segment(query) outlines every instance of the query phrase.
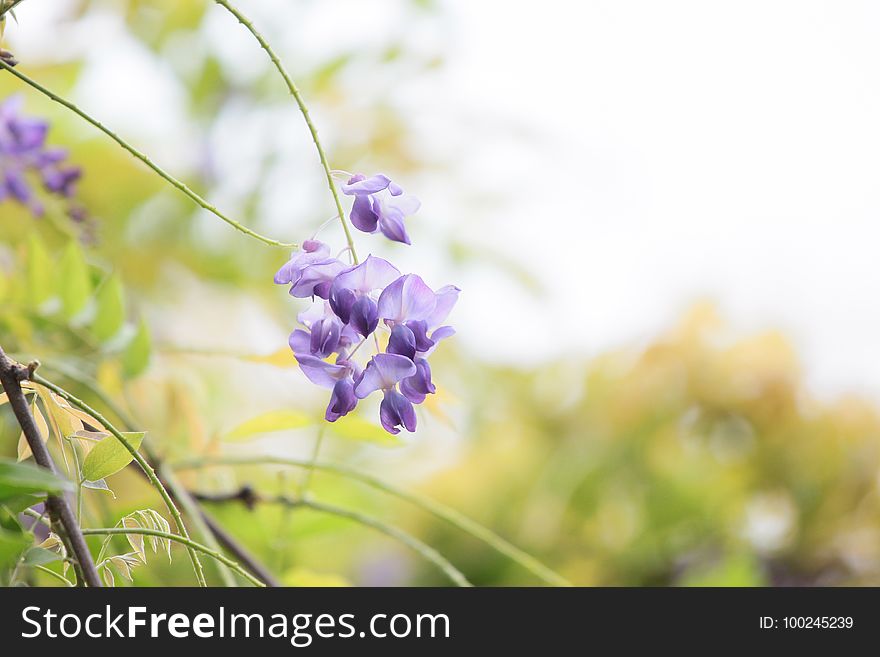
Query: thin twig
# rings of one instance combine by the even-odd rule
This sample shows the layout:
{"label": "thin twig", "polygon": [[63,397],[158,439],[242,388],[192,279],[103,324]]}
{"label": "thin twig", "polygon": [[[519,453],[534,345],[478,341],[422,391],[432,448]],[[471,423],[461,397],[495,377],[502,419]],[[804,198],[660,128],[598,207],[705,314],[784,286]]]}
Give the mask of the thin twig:
{"label": "thin twig", "polygon": [[376,530],[402,543],[438,567],[452,582],[461,587],[472,586],[463,574],[450,562],[436,550],[403,530],[360,512],[310,499],[295,499],[282,495],[271,497],[259,496],[250,486],[245,486],[231,493],[218,494],[202,493],[193,493],[194,497],[202,501],[216,503],[239,501],[249,506],[259,503],[278,504],[290,508],[308,508],[318,512],[345,518]]}
{"label": "thin twig", "polygon": [[32,567],[47,574],[61,581],[68,587],[74,587],[73,583],[66,578],[62,575],[51,570],[39,564]]}
{"label": "thin twig", "polygon": [[[163,484],[156,475],[154,470],[141,454],[133,446],[118,429],[117,429],[102,415],[83,401],[38,374],[33,374],[31,380],[38,384],[51,390],[64,399],[81,410],[87,413],[104,426],[126,449],[144,472],[152,485],[163,500],[177,527],[178,532],[189,541],[189,535],[181,516],[180,512]],[[207,586],[202,565],[194,549],[188,549],[189,555],[192,562],[198,582],[200,586]]]}
{"label": "thin twig", "polygon": [[151,169],[167,182],[184,194],[201,207],[219,218],[240,232],[270,246],[289,248],[298,248],[298,244],[281,242],[264,236],[254,231],[233,219],[203,198],[184,183],[167,172],[145,154],[134,147],[112,130],[107,127],[73,103],[58,95],[0,59],[0,66],[14,76],[52,100],[62,105],[79,116],[115,141],[120,146]]}
{"label": "thin twig", "polygon": [[571,586],[570,582],[527,553],[494,532],[452,508],[432,499],[398,487],[373,475],[341,464],[301,459],[266,456],[220,456],[194,458],[171,464],[174,469],[190,469],[210,465],[218,466],[255,465],[279,465],[304,468],[312,468],[354,480],[408,502],[480,540],[507,557],[547,583],[556,586]]}
{"label": "thin twig", "polygon": [[154,536],[186,545],[188,550],[201,552],[221,562],[258,587],[264,587],[263,583],[244,569],[238,564],[221,553],[181,535],[148,528],[125,528],[115,527],[113,528],[87,528],[82,530],[84,535],[132,535]]}
{"label": "thin twig", "polygon": [[[0,381],[37,464],[52,473],[57,474],[55,466],[47,447],[41,437],[20,385],[21,381],[34,378],[35,365],[25,366],[10,360],[0,346]],[[75,557],[82,572],[83,581],[90,587],[101,587],[102,584],[90,552],[72,509],[64,493],[57,495],[48,495],[46,505],[53,522],[60,524],[69,543],[71,552]]]}
{"label": "thin twig", "polygon": [[203,509],[199,507],[202,518],[207,526],[220,544],[240,563],[264,583],[267,587],[278,587],[282,586],[281,582],[255,557],[223,528],[218,522]]}
{"label": "thin twig", "polygon": [[308,108],[297,86],[287,71],[279,58],[267,41],[248,18],[226,0],[214,0],[217,4],[229,11],[254,37],[269,57],[272,63],[284,81],[291,95],[297,104],[303,116],[316,148],[346,239],[354,263],[358,265],[358,259],[352,235],[334,182],[326,153],[318,136],[317,129],[311,119]]}
{"label": "thin twig", "polygon": [[[193,499],[194,505],[192,511],[197,511],[209,531],[217,540],[236,560],[270,587],[282,586],[272,573],[200,506],[197,501]],[[138,424],[125,409],[103,390],[94,380],[75,369],[64,366],[60,363],[51,362],[43,363],[43,367],[53,370],[84,387],[96,397],[115,416],[128,431],[134,430]],[[190,517],[196,515],[186,508],[187,504],[180,497],[186,493],[186,489],[178,484],[171,471],[163,467],[162,461],[148,442],[144,441],[141,447],[147,460],[155,470],[159,479],[168,490],[174,500],[178,501]],[[147,478],[146,473],[136,464],[132,462],[132,466],[140,476]],[[208,537],[204,536],[205,542],[209,542]]]}

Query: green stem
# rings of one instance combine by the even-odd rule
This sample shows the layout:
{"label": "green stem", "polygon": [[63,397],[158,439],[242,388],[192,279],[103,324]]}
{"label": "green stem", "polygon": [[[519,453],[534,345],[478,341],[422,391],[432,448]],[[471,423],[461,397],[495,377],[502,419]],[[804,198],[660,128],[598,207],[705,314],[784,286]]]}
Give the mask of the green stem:
{"label": "green stem", "polygon": [[223,456],[196,458],[179,462],[170,466],[176,469],[188,469],[197,468],[207,465],[261,465],[270,464],[317,469],[355,480],[408,502],[480,540],[501,554],[509,558],[545,582],[555,586],[571,586],[571,583],[533,557],[490,530],[450,507],[426,497],[402,489],[369,474],[343,465],[326,462],[278,457],[247,457]]}
{"label": "green stem", "polygon": [[216,3],[228,11],[248,30],[261,46],[284,81],[291,95],[297,104],[303,116],[314,143],[345,235],[354,263],[359,263],[352,235],[333,179],[332,174],[325,151],[320,141],[316,127],[312,121],[307,107],[299,90],[277,55],[266,40],[249,19],[226,0],[215,0]]}
{"label": "green stem", "polygon": [[417,539],[405,531],[359,512],[332,505],[311,500],[298,500],[293,503],[298,506],[306,507],[319,512],[345,518],[374,529],[400,542],[410,548],[435,565],[454,583],[460,587],[468,587],[472,586],[462,573],[435,549]]}
{"label": "green stem", "polygon": [[[428,561],[434,564],[458,586],[467,587],[472,586],[462,573],[437,551],[401,529],[386,523],[378,519],[353,510],[313,500],[300,498],[294,499],[281,495],[273,497],[256,496],[256,501],[263,503],[278,504],[290,509],[301,508],[308,508],[315,511],[344,518],[376,530],[400,542],[415,551]],[[241,499],[241,492],[230,495],[197,495],[202,501],[218,503]]]}
{"label": "green stem", "polygon": [[314,470],[314,465],[317,461],[325,432],[325,424],[322,420],[318,425],[318,430],[309,463],[306,468],[300,488],[300,496],[304,498],[306,497],[310,486]]}
{"label": "green stem", "polygon": [[264,583],[250,574],[238,564],[221,553],[194,541],[189,537],[148,528],[90,528],[81,530],[84,535],[132,535],[155,536],[183,544],[191,552],[195,551],[205,554],[222,563],[252,583],[256,586],[263,587]]}
{"label": "green stem", "polygon": [[[31,379],[36,383],[54,392],[81,410],[87,413],[104,426],[129,452],[147,476],[149,481],[159,494],[173,518],[180,534],[189,541],[189,536],[178,509],[165,487],[158,478],[150,465],[122,434],[102,415],[83,401],[42,377],[35,372]],[[202,565],[195,550],[190,549],[189,554],[200,586],[207,586]]]}
{"label": "green stem", "polygon": [[[178,481],[170,469],[161,467],[161,461],[146,442],[141,445],[148,460],[160,466],[161,479],[175,497],[192,520],[199,538],[210,547],[216,550],[220,550],[220,546],[211,529],[202,518],[201,511],[194,502],[188,492]],[[98,398],[129,430],[133,430],[138,424],[132,416],[91,378],[82,374],[75,368],[66,366],[59,362],[43,363],[42,367],[50,369],[83,386]],[[227,586],[234,585],[229,572],[225,567],[219,565],[218,570],[222,579]]]}
{"label": "green stem", "polygon": [[[159,475],[190,519],[195,528],[197,536],[216,552],[221,550],[219,543],[206,525],[200,511],[189,493],[177,480],[176,475],[166,467],[158,464]],[[228,568],[218,563],[218,572],[225,587],[236,587],[236,582]],[[159,462],[154,458],[150,458],[155,463]]]}
{"label": "green stem", "polygon": [[0,66],[12,75],[41,93],[70,110],[111,138],[121,147],[143,163],[171,185],[180,191],[201,207],[244,234],[270,246],[289,248],[297,248],[298,244],[281,242],[264,236],[250,229],[228,216],[191,189],[187,185],[170,174],[150,159],[147,155],[140,151],[123,139],[117,134],[74,104],[50,90],[0,59]]}
{"label": "green stem", "polygon": [[34,565],[33,568],[43,572],[61,581],[68,587],[72,587],[75,585],[62,575],[51,570],[41,565]]}

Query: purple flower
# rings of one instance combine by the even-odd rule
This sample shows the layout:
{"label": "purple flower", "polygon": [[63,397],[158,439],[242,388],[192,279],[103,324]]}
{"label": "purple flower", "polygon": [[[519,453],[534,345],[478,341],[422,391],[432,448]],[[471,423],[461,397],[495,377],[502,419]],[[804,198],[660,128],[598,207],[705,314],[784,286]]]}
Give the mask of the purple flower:
{"label": "purple flower", "polygon": [[[289,343],[301,370],[310,381],[332,391],[324,416],[327,421],[334,422],[354,410],[361,400],[381,390],[383,396],[379,411],[381,425],[390,433],[397,434],[403,429],[415,432],[417,421],[414,405],[423,403],[428,395],[436,391],[428,358],[439,342],[455,333],[453,327],[443,324],[457,301],[460,289],[450,284],[434,292],[417,274],[404,275],[387,260],[370,255],[360,264],[346,266],[331,256],[329,246],[311,239],[276,274],[275,283],[291,285],[290,294],[299,297],[321,297],[310,308],[298,315],[301,326],[290,334]],[[355,196],[350,219],[357,228],[367,232],[381,232],[393,240],[409,243],[403,219],[418,209],[418,200],[404,196],[402,189],[381,173],[368,178],[358,173],[342,187],[344,193]],[[378,335],[382,331],[388,336],[384,353]]]}
{"label": "purple flower", "polygon": [[[422,330],[420,338],[405,324],[397,324],[392,330],[386,353],[401,355],[411,360],[415,368],[414,374],[401,380],[399,384],[401,392],[412,402],[416,404],[422,403],[427,395],[435,393],[435,387],[432,382],[430,367],[427,360],[422,355],[434,348],[435,342],[427,338]],[[417,325],[424,325],[424,322],[416,322]],[[420,340],[426,341],[420,345]]]}
{"label": "purple flower", "polygon": [[398,434],[400,430],[398,427],[401,426],[410,432],[415,432],[417,423],[415,411],[413,405],[405,396],[393,389],[390,389],[385,391],[383,400],[380,405],[380,420],[384,428],[391,434]]}
{"label": "purple flower", "polygon": [[368,337],[377,328],[378,322],[378,307],[376,302],[368,296],[361,296],[351,305],[349,316],[349,323],[352,328],[364,337]]}
{"label": "purple flower", "polygon": [[330,286],[335,277],[347,267],[343,262],[330,255],[330,247],[322,242],[314,240],[308,240],[303,243],[303,252],[296,253],[279,269],[274,278],[276,284],[291,284],[289,292],[293,297],[304,298],[315,296],[327,298]]}
{"label": "purple flower", "polygon": [[48,122],[23,116],[19,113],[23,102],[21,96],[13,96],[0,105],[0,202],[8,198],[26,206],[34,216],[42,216],[44,209],[29,181],[29,176],[34,175],[42,180],[44,191],[68,199],[74,195],[76,182],[81,178],[81,169],[63,163],[67,156],[64,150],[46,148],[45,143],[49,128]]}
{"label": "purple flower", "polygon": [[435,393],[436,389],[432,381],[430,365],[426,359],[422,358],[417,358],[413,361],[416,368],[416,373],[412,376],[402,380],[400,383],[400,390],[404,395],[408,399],[413,403],[420,404],[425,400],[427,394],[431,394]]}
{"label": "purple flower", "polygon": [[379,316],[390,327],[405,323],[420,339],[422,343],[427,345],[427,330],[437,328],[447,317],[457,300],[460,289],[451,285],[446,286],[435,292],[428,287],[420,277],[414,274],[408,274],[399,278],[386,287],[381,294],[378,301]]}
{"label": "purple flower", "polygon": [[357,333],[349,327],[344,325],[340,319],[334,314],[327,301],[315,302],[312,307],[298,315],[298,321],[306,327],[308,331],[297,329],[292,332],[289,338],[289,344],[294,354],[307,354],[325,358],[336,352],[341,354],[357,340]]}
{"label": "purple flower", "polygon": [[354,226],[365,233],[382,232],[389,240],[411,244],[404,222],[405,217],[418,211],[421,203],[414,197],[403,194],[403,190],[382,173],[367,178],[362,174],[355,174],[342,188],[343,193],[354,197],[350,218]]}
{"label": "purple flower", "polygon": [[398,324],[392,330],[386,352],[392,354],[397,354],[406,357],[412,361],[415,357],[417,347],[416,338],[412,330],[404,324]]}
{"label": "purple flower", "polygon": [[331,307],[336,314],[345,324],[349,323],[353,306],[359,298],[370,295],[373,291],[382,289],[395,279],[400,276],[399,270],[387,261],[370,255],[360,264],[350,268],[336,276],[329,289],[328,297]]}
{"label": "purple flower", "polygon": [[389,390],[394,388],[399,381],[417,374],[417,368],[410,359],[402,355],[385,353],[374,355],[368,364],[355,388],[355,395],[361,399],[378,390]]}
{"label": "purple flower", "polygon": [[330,422],[334,422],[340,418],[346,415],[354,409],[359,401],[354,392],[354,384],[351,376],[336,382],[332,391],[331,398],[325,413],[325,419]]}
{"label": "purple flower", "polygon": [[355,381],[360,379],[361,374],[356,364],[340,358],[336,363],[331,363],[309,354],[295,353],[296,359],[301,369],[309,380],[318,385],[332,389],[331,397],[324,416],[327,421],[333,422],[348,413],[356,407],[358,399],[354,393]]}

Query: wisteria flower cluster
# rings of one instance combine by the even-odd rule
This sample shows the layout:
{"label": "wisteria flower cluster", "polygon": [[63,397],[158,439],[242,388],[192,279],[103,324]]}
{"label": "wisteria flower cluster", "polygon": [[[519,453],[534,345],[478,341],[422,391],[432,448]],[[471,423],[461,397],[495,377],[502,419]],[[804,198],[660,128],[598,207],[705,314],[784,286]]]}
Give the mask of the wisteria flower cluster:
{"label": "wisteria flower cluster", "polygon": [[[420,404],[435,390],[428,358],[440,341],[453,335],[455,330],[444,323],[457,300],[460,290],[451,284],[434,291],[417,274],[403,274],[387,260],[371,255],[361,263],[349,265],[332,255],[328,244],[309,239],[275,275],[274,283],[290,285],[289,293],[296,298],[313,298],[313,305],[297,317],[304,328],[294,330],[289,339],[289,344],[301,369],[309,380],[332,391],[325,415],[327,421],[333,422],[354,410],[359,401],[381,391],[380,422],[389,433],[396,434],[403,428],[412,433],[416,428],[415,404]],[[406,195],[383,174],[368,178],[355,174],[342,189],[344,193],[355,196],[351,214],[352,224],[366,232],[381,232],[392,240],[410,244],[402,219],[418,209],[419,201]]]}
{"label": "wisteria flower cluster", "polygon": [[[76,184],[82,174],[81,169],[66,163],[67,153],[64,149],[50,148],[45,144],[50,124],[44,120],[23,116],[21,112],[23,100],[21,96],[12,96],[0,104],[0,202],[10,199],[24,205],[35,217],[44,215],[44,206],[33,186],[33,181],[38,180],[46,193],[67,200],[74,196]],[[76,222],[83,218],[82,210],[77,206],[69,205],[68,213]]]}

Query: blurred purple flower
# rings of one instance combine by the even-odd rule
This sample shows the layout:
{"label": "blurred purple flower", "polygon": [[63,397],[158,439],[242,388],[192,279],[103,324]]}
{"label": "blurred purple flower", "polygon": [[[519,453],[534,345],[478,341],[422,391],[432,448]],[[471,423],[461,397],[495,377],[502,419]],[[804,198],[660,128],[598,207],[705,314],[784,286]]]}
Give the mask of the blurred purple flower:
{"label": "blurred purple flower", "polygon": [[404,194],[402,189],[383,174],[378,174],[368,178],[362,174],[356,174],[350,178],[347,184],[342,185],[343,194],[354,196],[350,218],[354,226],[363,232],[370,233],[380,232],[393,241],[410,244],[404,221],[406,217],[418,211],[420,204],[419,199]]}
{"label": "blurred purple flower", "polygon": [[293,255],[290,260],[281,267],[275,275],[274,280],[276,284],[291,284],[289,292],[293,297],[304,298],[315,296],[326,298],[329,292],[330,284],[339,273],[346,269],[346,265],[341,261],[330,255],[330,247],[322,242],[314,240],[308,240],[303,243],[303,251]]}
{"label": "blurred purple flower", "polygon": [[32,185],[32,178],[41,179],[43,188],[47,193],[67,199],[75,194],[75,183],[81,178],[81,169],[65,164],[67,155],[64,150],[47,148],[45,142],[50,127],[47,121],[21,116],[23,100],[21,96],[12,96],[0,105],[0,203],[8,198],[27,207],[34,216],[42,216],[44,208]]}

